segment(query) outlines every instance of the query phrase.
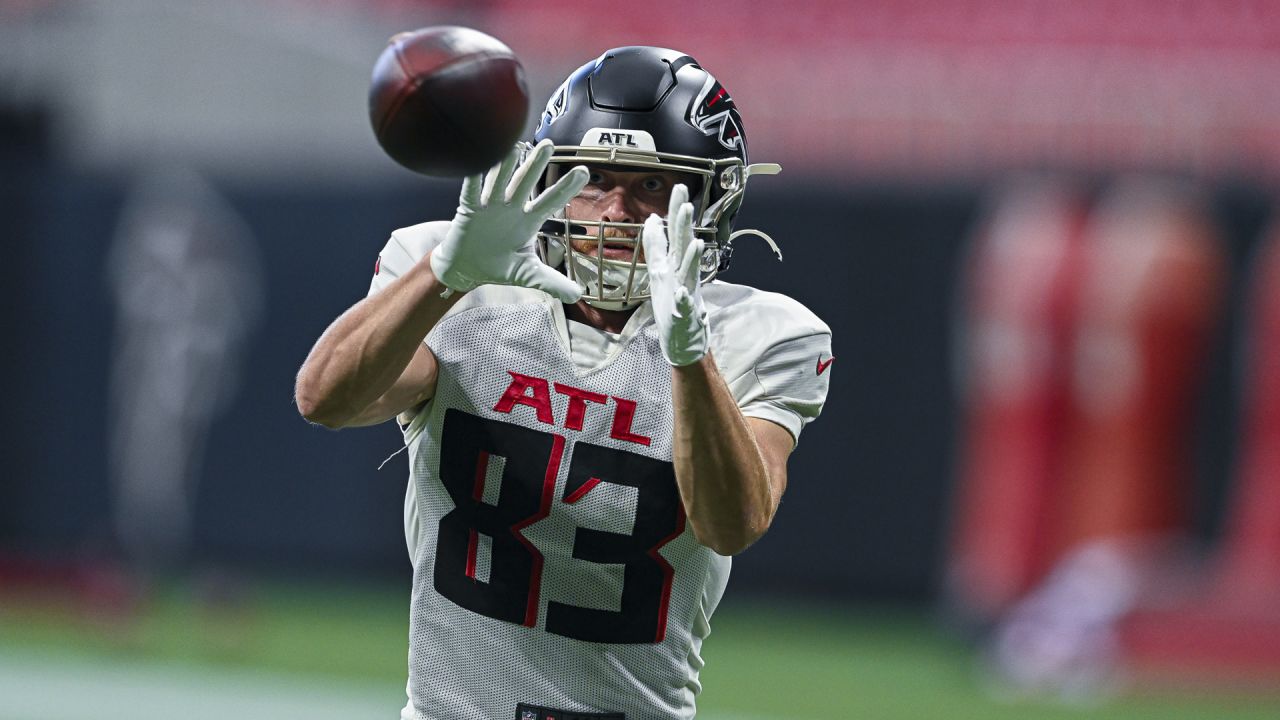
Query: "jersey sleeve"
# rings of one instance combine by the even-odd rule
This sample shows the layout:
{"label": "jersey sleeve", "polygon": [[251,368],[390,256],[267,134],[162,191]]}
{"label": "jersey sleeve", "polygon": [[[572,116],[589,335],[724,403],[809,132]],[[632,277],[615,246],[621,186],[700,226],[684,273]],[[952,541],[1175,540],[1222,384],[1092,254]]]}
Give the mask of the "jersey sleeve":
{"label": "jersey sleeve", "polygon": [[[367,296],[375,295],[408,271],[442,241],[449,226],[448,221],[433,221],[398,229],[393,232],[377,258]],[[408,443],[410,424],[415,417],[415,412],[406,411],[397,418]],[[406,531],[411,526],[406,515]]]}
{"label": "jersey sleeve", "polygon": [[827,397],[831,362],[831,330],[823,321],[800,303],[780,294],[761,291],[749,287],[716,281],[703,287],[711,310],[712,348],[718,365],[743,415],[769,420],[786,428],[797,442],[804,427],[819,415]]}
{"label": "jersey sleeve", "polygon": [[829,333],[814,333],[780,342],[770,347],[761,354],[752,371],[743,377],[737,399],[743,415],[772,421],[786,428],[797,443],[802,429],[820,414],[828,392],[831,351],[831,337]]}
{"label": "jersey sleeve", "polygon": [[368,295],[376,294],[402,275],[407,272],[432,249],[443,240],[449,226],[448,221],[433,221],[395,230],[378,256]]}

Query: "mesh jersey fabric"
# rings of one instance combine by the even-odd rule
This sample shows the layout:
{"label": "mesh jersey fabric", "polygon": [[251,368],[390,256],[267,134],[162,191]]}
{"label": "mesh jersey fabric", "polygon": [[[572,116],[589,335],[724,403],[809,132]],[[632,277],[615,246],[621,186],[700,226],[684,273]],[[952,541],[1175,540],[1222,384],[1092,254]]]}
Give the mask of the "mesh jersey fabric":
{"label": "mesh jersey fabric", "polygon": [[[629,720],[688,718],[694,715],[702,641],[726,583],[731,561],[698,544],[684,521],[671,464],[670,367],[662,360],[648,304],[637,310],[616,342],[582,342],[581,327],[571,336],[560,304],[537,290],[484,286],[466,295],[425,339],[441,363],[435,398],[405,427],[412,469],[406,503],[406,534],[415,569],[411,618],[409,703],[402,712],[404,719],[507,718],[521,702],[585,712],[625,712]],[[797,436],[825,400],[827,375],[814,370],[815,359],[830,358],[830,330],[802,306],[782,296],[724,283],[704,286],[712,330],[712,353],[744,414],[774,420]],[[386,285],[429,251],[447,223],[432,223],[396,232],[381,257],[370,293]]]}
{"label": "mesh jersey fabric", "polygon": [[[427,338],[441,365],[436,395],[410,429],[412,476],[419,514],[410,638],[411,703],[415,718],[477,720],[510,716],[518,702],[589,712],[621,711],[638,720],[693,717],[701,641],[727,578],[729,561],[697,543],[685,525],[671,466],[670,370],[653,362],[657,342],[651,331],[633,338],[611,364],[587,378],[577,378],[544,304],[481,306],[443,320]],[[458,506],[483,507],[511,508],[471,550],[471,526],[445,520]],[[567,428],[571,395],[558,391],[571,385],[608,401],[584,403],[580,430]],[[635,403],[626,431],[615,431],[619,399]],[[497,409],[513,384],[521,387],[507,411]],[[546,382],[525,385],[513,374]],[[475,439],[479,452],[457,446]],[[624,475],[638,467],[639,477]]]}

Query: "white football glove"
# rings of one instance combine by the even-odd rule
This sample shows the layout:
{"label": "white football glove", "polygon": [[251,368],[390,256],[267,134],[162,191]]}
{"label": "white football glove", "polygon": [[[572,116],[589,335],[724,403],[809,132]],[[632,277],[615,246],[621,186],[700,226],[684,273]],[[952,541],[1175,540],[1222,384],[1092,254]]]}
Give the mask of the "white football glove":
{"label": "white football glove", "polygon": [[566,303],[576,302],[582,296],[582,288],[559,271],[548,266],[537,256],[534,246],[537,231],[548,218],[582,190],[590,175],[585,167],[575,167],[532,201],[529,197],[547,165],[554,148],[549,140],[543,140],[517,170],[520,148],[514,149],[497,165],[486,173],[466,177],[463,181],[458,211],[443,242],[431,252],[430,264],[435,276],[451,291],[468,291],[482,284],[512,285],[542,290]]}
{"label": "white football glove", "polygon": [[699,264],[706,244],[693,236],[693,206],[688,201],[688,191],[684,184],[677,184],[673,190],[669,203],[666,232],[661,218],[654,214],[646,220],[641,235],[649,281],[649,290],[661,348],[666,359],[673,366],[689,365],[701,359],[708,350],[708,320],[699,285]]}

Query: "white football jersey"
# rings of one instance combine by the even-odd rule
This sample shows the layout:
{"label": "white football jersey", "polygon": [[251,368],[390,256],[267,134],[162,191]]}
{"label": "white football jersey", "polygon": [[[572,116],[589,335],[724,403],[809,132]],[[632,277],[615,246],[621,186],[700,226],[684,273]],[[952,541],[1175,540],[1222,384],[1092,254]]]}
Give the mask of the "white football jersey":
{"label": "white football jersey", "polygon": [[[406,720],[487,720],[514,717],[518,702],[579,712],[622,712],[628,720],[693,718],[703,642],[727,580],[731,560],[699,544],[686,523],[672,464],[671,370],[661,354],[648,303],[636,310],[619,336],[566,321],[562,304],[539,290],[484,285],[467,294],[425,338],[441,366],[434,396],[404,428],[411,470],[405,510],[406,536],[414,570]],[[798,438],[803,426],[817,416],[826,397],[830,357],[830,329],[800,304],[786,297],[717,281],[703,286],[716,362],[744,414],[774,421]],[[442,238],[448,223],[427,223],[396,231],[380,256],[370,293],[376,292],[415,264]]]}

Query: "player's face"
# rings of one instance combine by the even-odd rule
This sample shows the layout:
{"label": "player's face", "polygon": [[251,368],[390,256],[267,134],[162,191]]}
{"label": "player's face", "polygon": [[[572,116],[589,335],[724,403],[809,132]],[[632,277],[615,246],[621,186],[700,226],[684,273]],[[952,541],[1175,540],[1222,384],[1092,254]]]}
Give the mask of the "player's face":
{"label": "player's face", "polygon": [[[632,170],[588,165],[590,176],[588,183],[579,195],[570,200],[566,209],[566,217],[572,220],[632,223],[643,223],[650,214],[666,215],[671,193],[676,184],[683,183],[688,187],[696,187],[697,177],[688,173],[647,169]],[[605,241],[604,254],[607,259],[631,260],[633,250],[639,250],[643,261],[643,250],[632,243],[610,243]],[[579,252],[592,256],[598,255],[599,243],[588,240],[573,240],[573,248]],[[634,239],[635,233],[629,229],[606,227],[604,233],[605,237]]]}

